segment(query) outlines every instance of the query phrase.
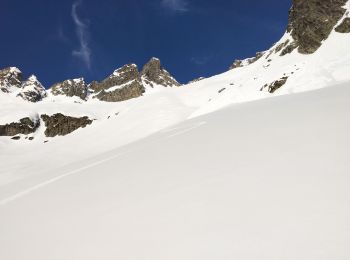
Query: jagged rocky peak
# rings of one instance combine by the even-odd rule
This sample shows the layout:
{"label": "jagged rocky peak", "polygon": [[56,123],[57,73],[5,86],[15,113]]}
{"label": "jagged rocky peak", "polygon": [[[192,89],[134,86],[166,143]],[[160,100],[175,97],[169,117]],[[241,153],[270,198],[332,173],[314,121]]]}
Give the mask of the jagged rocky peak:
{"label": "jagged rocky peak", "polygon": [[181,84],[174,79],[169,72],[164,69],[161,64],[160,60],[157,58],[151,58],[149,62],[145,64],[142,70],[141,75],[144,82],[152,87],[155,85],[160,85],[166,87],[180,86]]}
{"label": "jagged rocky peak", "polygon": [[18,68],[14,67],[10,67],[0,70],[0,90],[7,93],[10,92],[10,88],[13,87],[15,87],[20,88],[22,83],[22,73]]}
{"label": "jagged rocky peak", "polygon": [[116,70],[107,78],[100,82],[95,81],[91,83],[90,87],[94,92],[95,97],[102,101],[111,102],[118,102],[127,100],[141,96],[145,91],[145,89],[141,81],[141,80],[137,65],[133,64],[128,64]]}
{"label": "jagged rocky peak", "polygon": [[35,75],[31,75],[26,81],[22,82],[21,90],[18,96],[22,98],[27,101],[33,102],[37,102],[42,100],[43,98],[47,96],[47,92],[43,86],[39,81]]}
{"label": "jagged rocky peak", "polygon": [[318,50],[324,40],[328,38],[333,29],[343,16],[347,10],[343,6],[349,1],[347,0],[293,0],[293,4],[289,14],[289,20],[287,30],[287,32],[291,34],[293,41],[288,42],[284,48],[283,54],[289,53],[296,48],[298,49],[299,53],[306,54],[311,54]]}
{"label": "jagged rocky peak", "polygon": [[76,96],[84,100],[87,98],[88,92],[88,87],[84,80],[84,78],[79,78],[77,79],[72,79],[66,80],[62,82],[54,84],[50,89],[52,94],[56,96],[61,95],[72,97]]}

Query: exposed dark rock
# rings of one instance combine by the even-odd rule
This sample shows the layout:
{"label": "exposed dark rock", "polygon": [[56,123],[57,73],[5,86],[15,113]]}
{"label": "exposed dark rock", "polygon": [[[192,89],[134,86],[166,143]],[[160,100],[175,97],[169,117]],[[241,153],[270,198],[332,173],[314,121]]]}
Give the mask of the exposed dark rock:
{"label": "exposed dark rock", "polygon": [[341,33],[350,33],[350,18],[345,18],[340,25],[335,28],[335,31]]}
{"label": "exposed dark rock", "polygon": [[318,50],[321,45],[323,40],[326,40],[336,24],[342,17],[346,11],[343,7],[348,0],[293,0],[293,5],[289,13],[289,22],[287,32],[291,33],[299,52],[303,54],[311,54]]}
{"label": "exposed dark rock", "polygon": [[256,57],[254,57],[250,59],[249,60],[249,64],[251,64],[255,62],[261,58],[262,57],[263,57],[266,52],[257,52],[255,56]]}
{"label": "exposed dark rock", "polygon": [[134,98],[140,97],[145,91],[145,89],[142,84],[138,81],[134,81],[129,84],[120,88],[118,88],[112,91],[108,91],[103,90],[98,94],[96,96],[99,100],[109,102],[118,102],[128,100]]}
{"label": "exposed dark rock", "polygon": [[147,64],[145,64],[142,70],[141,75],[144,81],[149,85],[153,87],[154,84],[160,85],[166,87],[180,86],[181,84],[176,81],[161,65],[161,64],[160,60],[156,58],[152,58]]}
{"label": "exposed dark rock", "polygon": [[15,136],[10,139],[14,140],[20,140],[21,137],[19,136]]}
{"label": "exposed dark rock", "polygon": [[46,127],[45,134],[47,137],[64,136],[71,133],[76,130],[80,128],[83,128],[92,123],[92,119],[91,121],[87,116],[78,118],[74,117],[66,116],[60,113],[58,113],[51,116],[45,115],[41,115],[41,118],[44,122]]}
{"label": "exposed dark rock", "polygon": [[52,94],[56,96],[60,95],[64,95],[69,97],[73,97],[76,96],[82,99],[83,100],[85,100],[88,94],[88,88],[83,78],[79,78],[81,79],[66,80],[62,82],[54,84],[50,89],[51,89]]}
{"label": "exposed dark rock", "polygon": [[0,70],[0,88],[3,92],[8,93],[9,91],[8,89],[13,86],[19,88],[21,87],[22,81],[22,75],[21,71],[14,67],[10,67],[8,68],[7,68]]}
{"label": "exposed dark rock", "polygon": [[283,49],[280,55],[281,56],[283,56],[292,52],[298,47],[296,43],[297,42],[293,42],[291,43]]}
{"label": "exposed dark rock", "polygon": [[13,122],[9,124],[4,125],[0,125],[0,136],[14,136],[19,134],[23,134],[26,135],[34,133],[40,125],[40,120],[35,120],[33,121],[28,117],[24,118],[23,118],[18,122]]}
{"label": "exposed dark rock", "polygon": [[229,68],[229,70],[235,69],[236,68],[243,67],[243,63],[242,60],[239,60],[237,58]]}
{"label": "exposed dark rock", "polygon": [[97,98],[102,101],[111,102],[118,102],[128,100],[134,98],[140,97],[145,91],[145,89],[141,82],[141,79],[138,70],[137,66],[134,64],[128,64],[117,70],[111,75],[107,78],[101,82],[92,82],[90,87],[96,94],[95,98]]}
{"label": "exposed dark rock", "polygon": [[218,91],[219,94],[226,90],[226,88],[223,88]]}
{"label": "exposed dark rock", "polygon": [[22,83],[22,91],[17,95],[25,100],[32,102],[37,102],[42,100],[43,98],[47,96],[46,90],[45,89],[42,85],[37,79],[34,75],[32,75],[26,81]]}
{"label": "exposed dark rock", "polygon": [[230,70],[241,67],[252,64],[253,63],[260,59],[265,53],[266,52],[257,52],[255,56],[255,57],[244,60],[235,60],[233,64],[229,67],[229,71]]}
{"label": "exposed dark rock", "polygon": [[95,81],[91,83],[90,88],[96,92],[94,93],[104,90],[117,86],[120,86],[124,84],[128,83],[133,80],[139,80],[139,74],[138,70],[137,65],[133,64],[127,64],[113,72],[113,74],[108,77],[101,82],[97,82]]}
{"label": "exposed dark rock", "polygon": [[267,88],[267,90],[269,93],[273,93],[283,86],[287,82],[288,78],[289,77],[283,77],[280,79],[275,81],[270,84],[265,84],[261,89],[261,91]]}
{"label": "exposed dark rock", "polygon": [[280,52],[283,48],[287,46],[290,41],[288,40],[287,40],[284,42],[279,44],[275,49],[275,53],[276,53]]}
{"label": "exposed dark rock", "polygon": [[188,82],[187,84],[189,84],[197,82],[205,79],[205,77],[201,77],[194,79]]}

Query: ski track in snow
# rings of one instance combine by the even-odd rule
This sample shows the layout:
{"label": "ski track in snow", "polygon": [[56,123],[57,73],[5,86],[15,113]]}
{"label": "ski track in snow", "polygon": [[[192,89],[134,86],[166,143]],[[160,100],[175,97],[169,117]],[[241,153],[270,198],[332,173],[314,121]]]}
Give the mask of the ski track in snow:
{"label": "ski track in snow", "polygon": [[22,191],[16,194],[4,199],[0,201],[0,206],[3,206],[13,201],[21,198],[33,192],[51,184],[70,176],[78,173],[85,170],[104,163],[111,160],[123,155],[123,153],[121,153],[93,163],[83,167],[74,170],[59,176],[53,178],[36,185]]}

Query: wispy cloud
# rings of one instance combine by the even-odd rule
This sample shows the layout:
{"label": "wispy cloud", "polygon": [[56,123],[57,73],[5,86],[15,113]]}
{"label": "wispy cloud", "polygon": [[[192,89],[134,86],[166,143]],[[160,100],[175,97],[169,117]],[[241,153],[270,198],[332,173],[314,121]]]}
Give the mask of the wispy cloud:
{"label": "wispy cloud", "polygon": [[91,50],[89,46],[88,31],[88,26],[85,22],[80,19],[78,14],[77,11],[78,7],[82,4],[82,0],[77,0],[79,1],[74,2],[72,6],[71,14],[76,27],[76,30],[77,36],[79,40],[80,46],[78,50],[73,50],[72,55],[81,59],[89,70],[91,67]]}
{"label": "wispy cloud", "polygon": [[182,13],[187,12],[189,11],[188,2],[185,0],[161,0],[161,5],[165,8],[171,11]]}

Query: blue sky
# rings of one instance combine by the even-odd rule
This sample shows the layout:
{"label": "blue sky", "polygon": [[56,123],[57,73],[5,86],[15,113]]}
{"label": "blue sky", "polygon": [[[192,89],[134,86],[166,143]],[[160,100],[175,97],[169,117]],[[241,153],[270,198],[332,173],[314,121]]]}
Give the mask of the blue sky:
{"label": "blue sky", "polygon": [[160,58],[164,66],[182,83],[198,77],[214,75],[225,71],[234,59],[253,56],[255,52],[267,49],[281,37],[286,27],[291,0],[267,0],[261,1],[221,0],[76,0],[1,0],[0,17],[0,67],[15,66],[19,67],[25,75],[36,74],[41,82],[47,87],[56,82],[70,78],[85,77],[87,81],[100,80],[111,74],[113,70],[127,63],[135,63],[140,67],[153,56]]}

